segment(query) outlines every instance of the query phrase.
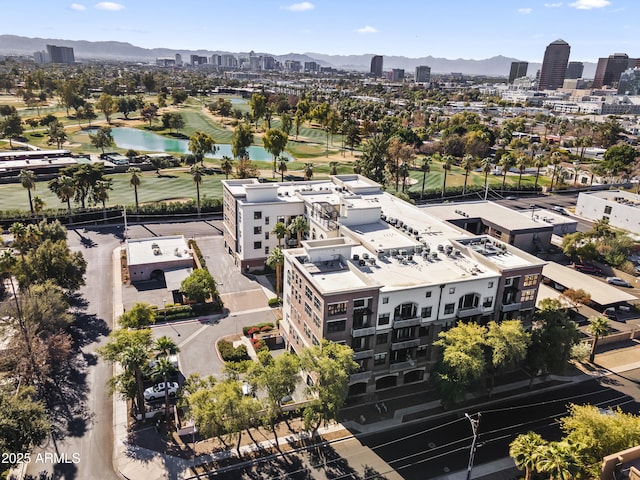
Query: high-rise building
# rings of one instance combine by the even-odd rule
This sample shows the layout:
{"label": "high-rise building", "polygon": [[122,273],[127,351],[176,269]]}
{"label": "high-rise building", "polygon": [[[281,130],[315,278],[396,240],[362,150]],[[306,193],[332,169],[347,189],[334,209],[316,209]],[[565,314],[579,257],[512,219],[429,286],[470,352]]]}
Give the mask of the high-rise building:
{"label": "high-rise building", "polygon": [[582,78],[583,73],[584,69],[584,65],[583,62],[569,62],[566,70],[565,79],[575,79]]}
{"label": "high-rise building", "polygon": [[34,52],[34,60],[36,64],[45,64],[50,63],[50,61],[48,53],[44,51],[36,51],[38,52]]}
{"label": "high-rise building", "polygon": [[417,66],[415,72],[415,82],[418,83],[428,83],[430,82],[430,78],[431,68],[430,66]]}
{"label": "high-rise building", "polygon": [[176,53],[175,56],[175,65],[181,67],[179,66],[183,66],[183,64],[182,57],[180,53]]}
{"label": "high-rise building", "polygon": [[381,77],[383,72],[383,56],[379,55],[376,55],[372,57],[371,62],[370,73],[375,77]]}
{"label": "high-rise building", "polygon": [[526,77],[528,68],[528,62],[520,61],[512,62],[511,64],[508,83],[512,84],[516,78]]}
{"label": "high-rise building", "polygon": [[46,47],[49,58],[49,63],[54,63],[71,64],[75,63],[74,51],[73,48],[69,47],[56,46],[52,45],[47,45]]}
{"label": "high-rise building", "polygon": [[616,53],[606,58],[599,58],[593,84],[593,88],[601,88],[604,86],[617,86],[621,74],[626,70],[635,66],[637,59],[633,58],[629,58],[627,54],[621,53]]}
{"label": "high-rise building", "polygon": [[307,72],[317,72],[320,70],[320,66],[317,62],[313,61],[309,62],[304,62],[304,71]]}
{"label": "high-rise building", "polygon": [[544,56],[538,86],[538,90],[555,90],[562,87],[564,80],[567,68],[570,52],[570,45],[565,41],[558,39],[547,46]]}
{"label": "high-rise building", "polygon": [[640,95],[640,68],[631,68],[624,71],[621,75],[618,84],[618,89],[617,91],[618,95],[634,95],[632,96]]}
{"label": "high-rise building", "polygon": [[387,77],[389,81],[394,82],[402,82],[404,79],[404,69],[392,69],[392,71],[388,73]]}

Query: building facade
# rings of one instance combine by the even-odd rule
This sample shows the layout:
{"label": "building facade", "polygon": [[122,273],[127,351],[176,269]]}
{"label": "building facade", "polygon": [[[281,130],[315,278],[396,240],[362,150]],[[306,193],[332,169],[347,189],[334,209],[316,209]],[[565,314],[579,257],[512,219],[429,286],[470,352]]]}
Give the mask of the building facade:
{"label": "building facade", "polygon": [[514,80],[522,77],[526,77],[528,68],[528,62],[519,61],[517,62],[512,62],[511,64],[508,82],[509,84],[513,84]]}
{"label": "building facade", "polygon": [[625,95],[636,96],[640,95],[640,68],[635,68],[627,70],[621,74],[618,86],[618,95]]}
{"label": "building facade", "polygon": [[429,83],[430,81],[431,71],[431,67],[429,66],[417,66],[415,72],[415,82],[418,83]]}
{"label": "building facade", "polygon": [[[264,242],[256,249],[253,241],[265,242],[264,235],[278,220],[288,224],[295,216],[304,215],[309,227],[305,240],[299,244],[295,238],[283,239],[284,250],[283,287],[283,316],[280,327],[287,348],[295,352],[326,339],[351,345],[361,369],[350,378],[350,394],[357,395],[427,380],[438,357],[438,350],[433,345],[439,332],[461,321],[476,321],[483,324],[491,320],[519,318],[526,322],[532,317],[544,262],[494,237],[467,232],[381,190],[378,184],[358,175],[338,175],[327,181],[265,184],[250,180],[224,180],[224,232],[226,245],[240,268],[264,265]],[[279,244],[271,233],[270,246]]]}
{"label": "building facade", "polygon": [[51,45],[47,45],[46,47],[49,60],[50,63],[54,63],[71,64],[75,63],[74,50],[70,47],[57,46]]}
{"label": "building facade", "polygon": [[370,70],[370,74],[375,77],[382,77],[383,71],[383,56],[379,55],[376,55],[372,57],[371,61]]}
{"label": "building facade", "polygon": [[567,68],[570,52],[570,47],[568,43],[560,39],[553,42],[546,47],[538,84],[538,90],[555,90],[562,87],[564,80]]}
{"label": "building facade", "polygon": [[583,73],[584,69],[584,62],[573,62],[569,62],[567,68],[565,76],[565,80],[568,79],[577,79],[582,78]]}
{"label": "building facade", "polygon": [[627,54],[621,53],[617,53],[605,58],[599,58],[594,78],[593,87],[595,89],[601,88],[605,86],[617,87],[622,73],[626,70],[635,66],[636,62],[636,58],[629,58]]}
{"label": "building facade", "polygon": [[586,192],[580,192],[576,207],[576,214],[594,221],[604,219],[608,219],[609,223],[612,227],[620,228],[636,234],[640,234],[640,196],[629,192],[616,190],[606,190],[608,191]]}

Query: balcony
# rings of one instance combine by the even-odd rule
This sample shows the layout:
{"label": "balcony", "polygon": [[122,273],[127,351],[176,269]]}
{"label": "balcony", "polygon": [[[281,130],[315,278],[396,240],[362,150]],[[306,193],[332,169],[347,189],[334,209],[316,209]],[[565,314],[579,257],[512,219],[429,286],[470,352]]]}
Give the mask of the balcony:
{"label": "balcony", "polygon": [[356,383],[360,382],[367,381],[371,378],[373,372],[369,371],[364,371],[366,372],[361,372],[350,375],[349,379],[349,383]]}
{"label": "balcony", "polygon": [[352,338],[356,338],[373,335],[375,334],[376,328],[375,326],[371,326],[367,327],[354,327],[352,330],[351,334]]}
{"label": "balcony", "polygon": [[521,306],[520,302],[517,303],[505,304],[504,303],[501,307],[501,311],[504,312],[508,312],[520,310]]}
{"label": "balcony", "polygon": [[373,348],[369,350],[364,350],[356,351],[353,356],[354,361],[355,360],[359,360],[367,358],[373,357],[374,352]]}
{"label": "balcony", "polygon": [[389,367],[389,372],[392,373],[408,369],[414,368],[418,365],[416,360],[409,360],[407,361],[391,364]]}
{"label": "balcony", "polygon": [[411,340],[401,341],[393,343],[392,342],[391,349],[393,351],[416,347],[420,345],[420,339],[413,339]]}
{"label": "balcony", "polygon": [[483,314],[483,308],[481,307],[468,307],[466,308],[460,308],[457,313],[458,318],[462,318],[474,316]]}
{"label": "balcony", "polygon": [[402,328],[407,327],[416,326],[420,324],[421,319],[416,317],[417,318],[401,319],[399,316],[398,319],[394,319],[393,326],[393,328]]}

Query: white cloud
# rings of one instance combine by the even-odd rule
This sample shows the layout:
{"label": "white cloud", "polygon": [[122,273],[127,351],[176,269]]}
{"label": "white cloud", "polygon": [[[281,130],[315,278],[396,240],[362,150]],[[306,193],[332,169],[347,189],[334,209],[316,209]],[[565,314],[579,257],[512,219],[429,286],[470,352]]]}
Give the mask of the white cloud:
{"label": "white cloud", "polygon": [[548,8],[557,8],[562,6],[563,4],[562,2],[559,2],[555,3],[545,3],[544,6]]}
{"label": "white cloud", "polygon": [[569,6],[579,9],[588,10],[596,8],[602,8],[607,6],[612,3],[608,0],[578,0],[573,3],[570,3]]}
{"label": "white cloud", "polygon": [[82,11],[86,10],[86,6],[81,4],[76,3],[72,3],[74,4],[71,4],[70,8],[77,11]]}
{"label": "white cloud", "polygon": [[378,31],[377,29],[371,26],[364,26],[364,27],[354,30],[359,33],[364,34],[377,33]]}
{"label": "white cloud", "polygon": [[287,6],[281,7],[282,9],[297,12],[302,11],[313,10],[315,7],[315,5],[309,2],[302,2],[300,3],[295,3]]}
{"label": "white cloud", "polygon": [[529,14],[533,12],[533,9],[531,8],[521,8],[516,11],[520,14]]}
{"label": "white cloud", "polygon": [[95,5],[95,8],[101,10],[117,11],[121,10],[125,8],[124,5],[118,3],[112,2],[100,2]]}

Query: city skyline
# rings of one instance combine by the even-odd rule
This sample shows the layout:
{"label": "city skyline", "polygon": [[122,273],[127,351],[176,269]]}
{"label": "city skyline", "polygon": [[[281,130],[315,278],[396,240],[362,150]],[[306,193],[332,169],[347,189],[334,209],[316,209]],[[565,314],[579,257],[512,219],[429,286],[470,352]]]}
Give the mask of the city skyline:
{"label": "city skyline", "polygon": [[393,56],[481,59],[502,55],[532,62],[541,62],[547,44],[561,38],[571,45],[571,60],[595,62],[599,59],[621,51],[635,57],[640,53],[640,38],[633,32],[631,19],[640,14],[640,4],[631,0],[508,1],[419,2],[399,12],[397,5],[387,2],[355,0],[348,2],[329,0],[302,1],[245,0],[240,13],[235,2],[216,3],[186,0],[177,7],[166,0],[155,1],[152,8],[144,0],[120,0],[116,2],[75,1],[40,1],[34,2],[13,2],[3,7],[5,18],[24,18],[26,22],[8,22],[3,33],[23,36],[95,41],[120,41],[147,48],[243,52],[252,50],[280,55],[291,53],[319,53],[331,55],[351,55],[374,54]]}

